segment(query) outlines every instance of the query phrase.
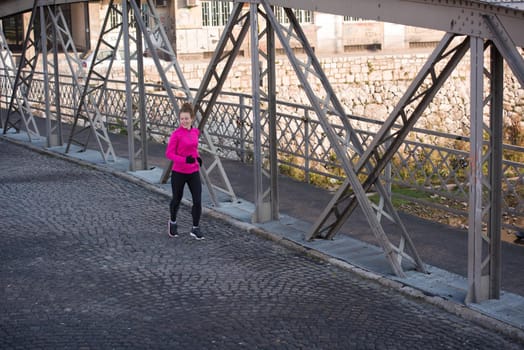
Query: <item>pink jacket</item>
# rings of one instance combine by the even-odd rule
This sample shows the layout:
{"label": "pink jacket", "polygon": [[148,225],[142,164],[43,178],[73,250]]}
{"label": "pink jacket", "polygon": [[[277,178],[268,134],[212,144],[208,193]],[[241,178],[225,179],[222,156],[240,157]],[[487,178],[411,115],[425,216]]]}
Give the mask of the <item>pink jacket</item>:
{"label": "pink jacket", "polygon": [[[173,161],[172,170],[180,173],[189,174],[199,171],[199,165],[197,159],[199,156],[198,150],[199,134],[199,129],[193,127],[189,130],[179,126],[171,135],[166,150],[165,154],[167,158]],[[191,156],[195,158],[195,162],[190,164],[186,163],[186,156]]]}

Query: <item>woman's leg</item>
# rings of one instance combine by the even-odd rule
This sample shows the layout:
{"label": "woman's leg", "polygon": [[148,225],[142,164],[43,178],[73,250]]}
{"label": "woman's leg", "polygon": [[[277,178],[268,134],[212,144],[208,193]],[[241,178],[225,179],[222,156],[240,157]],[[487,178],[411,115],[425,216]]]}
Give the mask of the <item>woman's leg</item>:
{"label": "woman's leg", "polygon": [[172,171],[171,178],[172,198],[170,204],[170,213],[171,221],[174,222],[176,221],[177,214],[183,194],[183,191],[186,179],[184,178],[187,175]]}
{"label": "woman's leg", "polygon": [[188,183],[190,191],[192,195],[192,208],[191,215],[192,213],[193,226],[198,227],[200,219],[202,210],[201,196],[202,188],[199,171],[194,173],[189,175],[188,178]]}

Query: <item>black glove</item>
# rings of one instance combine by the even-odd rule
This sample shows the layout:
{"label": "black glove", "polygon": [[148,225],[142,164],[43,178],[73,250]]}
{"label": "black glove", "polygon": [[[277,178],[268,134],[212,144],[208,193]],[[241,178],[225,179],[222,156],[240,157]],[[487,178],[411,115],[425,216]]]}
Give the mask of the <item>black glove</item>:
{"label": "black glove", "polygon": [[197,157],[197,160],[200,167],[202,166],[202,159],[199,157]]}
{"label": "black glove", "polygon": [[186,159],[186,163],[190,164],[195,163],[195,158],[191,156],[187,156]]}

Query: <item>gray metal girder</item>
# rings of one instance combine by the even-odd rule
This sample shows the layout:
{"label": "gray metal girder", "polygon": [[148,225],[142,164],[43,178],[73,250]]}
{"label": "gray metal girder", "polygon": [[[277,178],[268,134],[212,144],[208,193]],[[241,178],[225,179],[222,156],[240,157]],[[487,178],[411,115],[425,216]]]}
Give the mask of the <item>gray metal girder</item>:
{"label": "gray metal girder", "polygon": [[[502,149],[503,139],[503,102],[504,80],[504,64],[503,57],[495,44],[491,41],[487,44],[481,39],[472,39],[471,56],[471,126],[469,200],[468,249],[468,293],[466,297],[466,303],[473,302],[477,303],[487,299],[500,299],[501,277],[501,223],[503,155]],[[491,47],[489,67],[484,63],[484,50]],[[485,96],[484,82],[489,81],[489,95]],[[487,110],[489,106],[489,123],[485,124],[484,117]]]}
{"label": "gray metal girder", "polygon": [[[12,96],[10,100],[6,119],[3,130],[4,134],[11,128],[15,128],[17,132],[20,130],[20,123],[24,123],[29,140],[40,137],[40,132],[37,125],[27,96],[31,88],[32,83],[39,54],[39,44],[41,37],[34,37],[35,18],[40,14],[37,11],[37,1],[34,1],[34,5],[24,41],[21,58],[12,87]],[[22,73],[25,69],[27,72]],[[31,53],[30,57],[27,56]]]}
{"label": "gray metal girder", "polygon": [[[356,168],[357,175],[366,176],[362,186],[367,192],[375,185],[380,183],[379,176],[401,145],[425,109],[465,54],[469,46],[469,40],[467,36],[462,43],[449,49],[456,35],[447,34],[441,41],[390,115],[386,120],[358,161]],[[351,185],[347,179],[345,181],[315,225],[309,237],[313,238],[321,236],[321,232],[328,231],[323,236],[330,239],[335,234],[349,217],[358,204],[357,200],[351,193]],[[440,71],[436,71],[436,65],[448,59],[445,65]]]}
{"label": "gray metal girder", "polygon": [[[142,18],[144,16],[135,16],[136,22],[148,47],[153,48],[150,52],[164,87],[176,113],[178,116],[179,110],[178,100],[173,91],[175,89],[183,92],[186,100],[193,103],[199,127],[203,140],[200,146],[214,158],[210,165],[202,164],[202,169],[201,174],[208,189],[211,200],[216,207],[220,205],[215,191],[219,191],[229,196],[231,201],[236,201],[236,196],[218,154],[217,149],[202,120],[203,120],[198,100],[194,98],[190,88],[184,76],[173,48],[167,36],[161,17],[157,12],[154,5],[153,0],[148,0],[149,17],[153,27],[148,27]],[[172,164],[170,161],[166,168],[165,168],[160,180],[162,183],[166,183],[171,171]],[[217,171],[223,185],[222,187],[212,183],[210,175],[213,171]],[[130,3],[135,13],[141,13],[144,8],[139,8],[137,3],[133,1]],[[168,72],[174,69],[178,80],[168,80]],[[161,62],[158,52],[162,52],[167,58],[167,63]],[[153,36],[159,43],[155,45],[152,40]],[[145,135],[145,130],[142,130],[140,134]],[[141,115],[146,115],[144,111]]]}
{"label": "gray metal girder", "polygon": [[[109,76],[113,62],[114,53],[110,59],[104,58],[98,58],[98,53],[101,47],[105,45],[112,53],[116,52],[122,36],[121,23],[117,24],[113,27],[110,27],[109,15],[121,16],[121,11],[114,6],[114,1],[110,1],[101,31],[101,34],[93,53],[94,58],[91,65],[88,69],[77,110],[76,109],[71,131],[66,148],[66,152],[69,152],[72,143],[79,145],[85,150],[87,148],[91,135],[94,135],[104,161],[116,161],[116,155],[107,128],[106,118],[102,114],[98,108],[104,96],[102,92],[106,90]],[[116,42],[112,44],[103,38],[104,34],[114,30],[120,30]],[[109,61],[106,69],[99,70],[103,61]],[[91,85],[91,81],[93,74],[97,79],[98,85]]]}
{"label": "gray metal girder", "polygon": [[[268,19],[266,14],[262,12],[257,3],[250,3],[251,52],[252,84],[253,106],[254,175],[255,199],[255,211],[252,217],[253,222],[264,222],[279,219],[278,188],[278,165],[276,123],[276,99],[275,68],[275,36],[273,28]],[[265,159],[269,167],[269,182],[266,186],[264,178],[267,174],[264,167]],[[263,148],[264,141],[268,143],[269,153],[264,155]],[[268,108],[264,110],[262,106],[262,97],[267,101]],[[260,49],[260,44],[266,38],[266,50]],[[264,23],[259,22],[259,13]],[[265,118],[268,124],[263,123]],[[268,126],[264,130],[264,125]]]}
{"label": "gray metal girder", "polygon": [[[331,144],[353,190],[352,194],[360,205],[374,235],[382,249],[395,274],[399,276],[405,276],[401,263],[403,258],[410,260],[419,271],[426,271],[398,215],[392,205],[389,195],[380,182],[375,183],[389,213],[371,203],[354,168],[353,157],[363,153],[363,146],[351,125],[336,95],[322,69],[314,52],[291,9],[285,7],[285,12],[289,20],[289,27],[279,24],[270,6],[267,1],[260,1],[278,37],[313,108],[319,121]],[[397,246],[393,245],[387,236],[380,222],[382,215],[399,224],[402,231],[401,243]],[[289,43],[292,39],[298,41],[303,47],[307,57],[302,62],[293,52]],[[324,89],[324,98],[320,99],[311,87],[309,79],[316,79]],[[339,119],[345,128],[343,137],[338,135],[331,124],[329,117]],[[406,244],[413,256],[408,255],[404,250]]]}
{"label": "gray metal girder", "polygon": [[315,11],[333,14],[401,24],[438,30],[463,35],[471,35],[481,37],[485,39],[493,39],[493,34],[486,23],[481,18],[486,15],[496,15],[507,32],[517,46],[524,47],[524,4],[513,5],[503,1],[457,0],[452,1],[444,0],[325,0],[321,1],[313,0],[268,0],[268,4],[278,6]]}
{"label": "gray metal girder", "polygon": [[[36,0],[2,0],[0,3],[0,18],[7,17],[17,14],[25,12],[31,11]],[[88,0],[38,0],[38,6],[44,6],[57,5],[77,3],[84,2],[88,2]]]}

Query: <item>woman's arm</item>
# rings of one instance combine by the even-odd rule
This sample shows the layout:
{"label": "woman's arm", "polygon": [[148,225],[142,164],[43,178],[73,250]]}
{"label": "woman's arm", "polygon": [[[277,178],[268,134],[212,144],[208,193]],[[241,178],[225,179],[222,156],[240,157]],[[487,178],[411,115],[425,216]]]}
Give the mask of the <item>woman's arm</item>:
{"label": "woman's arm", "polygon": [[177,153],[178,138],[175,132],[173,132],[170,137],[166,150],[165,155],[166,157],[174,162],[181,163],[185,163],[187,157],[179,155]]}

